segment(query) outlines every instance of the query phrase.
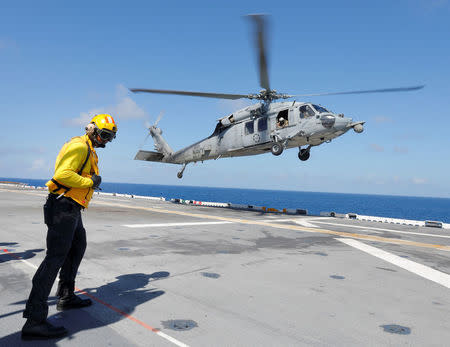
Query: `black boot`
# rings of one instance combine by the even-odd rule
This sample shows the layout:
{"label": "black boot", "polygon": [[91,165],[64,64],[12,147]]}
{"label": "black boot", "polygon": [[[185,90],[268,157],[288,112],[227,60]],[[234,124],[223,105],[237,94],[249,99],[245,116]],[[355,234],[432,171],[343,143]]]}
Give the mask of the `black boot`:
{"label": "black boot", "polygon": [[92,305],[92,301],[89,299],[82,299],[74,294],[72,292],[72,295],[68,297],[63,297],[58,300],[57,305],[57,310],[60,311],[71,309],[86,307]]}
{"label": "black boot", "polygon": [[59,297],[57,304],[57,310],[60,311],[71,309],[86,307],[92,305],[92,301],[89,299],[82,299],[74,294],[74,282],[66,284],[59,282],[57,294]]}
{"label": "black boot", "polygon": [[39,322],[33,321],[32,319],[28,319],[22,329],[21,335],[22,339],[26,340],[47,339],[55,338],[65,336],[68,332],[63,326],[56,327],[51,324],[46,320]]}

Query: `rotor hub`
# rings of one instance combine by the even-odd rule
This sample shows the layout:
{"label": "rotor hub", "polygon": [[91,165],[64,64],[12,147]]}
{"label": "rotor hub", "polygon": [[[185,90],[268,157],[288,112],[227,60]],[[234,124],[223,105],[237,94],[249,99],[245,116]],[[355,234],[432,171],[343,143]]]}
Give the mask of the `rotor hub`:
{"label": "rotor hub", "polygon": [[252,99],[261,100],[265,102],[270,102],[274,100],[281,99],[286,99],[291,97],[290,95],[286,94],[281,94],[279,93],[275,90],[262,90],[257,94],[249,94],[247,98]]}

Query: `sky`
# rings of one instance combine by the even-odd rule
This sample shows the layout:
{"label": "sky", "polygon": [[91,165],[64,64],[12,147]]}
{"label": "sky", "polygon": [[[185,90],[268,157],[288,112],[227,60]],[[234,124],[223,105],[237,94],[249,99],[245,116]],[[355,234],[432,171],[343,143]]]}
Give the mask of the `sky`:
{"label": "sky", "polygon": [[[104,149],[99,149],[100,171],[104,181],[112,182],[375,194],[450,197],[449,123],[450,105],[450,0],[371,1],[206,1],[80,1],[79,2],[41,1],[0,2],[0,116],[3,131],[0,140],[0,177],[36,178],[45,179],[52,177],[56,155],[65,141],[84,133],[84,127],[95,113],[107,112],[114,116],[119,128],[117,138]],[[245,100],[232,101],[169,95],[131,94],[127,88],[150,88],[235,93],[255,93],[260,90],[251,25],[245,14],[262,13],[269,15],[268,55],[270,84],[279,92],[295,94],[397,87],[426,84],[420,92],[312,97],[299,100],[322,104],[333,111],[366,122],[362,135],[351,131],[327,144],[312,148],[310,160],[303,162],[297,159],[298,149],[289,149],[277,158],[270,153],[257,156],[214,160],[187,166],[182,181],[177,178],[178,165],[145,162],[132,160],[139,149],[153,150],[151,137],[143,144],[147,131],[144,125],[146,121],[153,122],[162,110],[165,114],[159,124],[167,141],[175,151],[212,134],[217,119],[252,103]]]}

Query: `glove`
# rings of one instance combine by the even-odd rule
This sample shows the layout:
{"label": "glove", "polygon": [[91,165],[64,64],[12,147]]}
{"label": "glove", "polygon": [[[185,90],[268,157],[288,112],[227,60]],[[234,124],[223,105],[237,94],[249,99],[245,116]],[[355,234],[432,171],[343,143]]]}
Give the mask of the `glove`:
{"label": "glove", "polygon": [[101,183],[101,176],[94,174],[91,178],[93,182],[93,186],[92,187],[94,190],[99,188],[99,186]]}

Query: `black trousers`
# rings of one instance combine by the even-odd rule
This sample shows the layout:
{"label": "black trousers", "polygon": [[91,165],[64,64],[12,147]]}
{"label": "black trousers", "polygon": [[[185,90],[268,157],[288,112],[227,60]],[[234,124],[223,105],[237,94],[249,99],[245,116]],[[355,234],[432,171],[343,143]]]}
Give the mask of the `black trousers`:
{"label": "black trousers", "polygon": [[32,288],[23,316],[36,321],[41,321],[46,319],[48,314],[48,306],[47,301],[52,287],[54,283],[59,270],[60,270],[60,287],[70,288],[73,290],[75,278],[86,248],[86,233],[82,223],[81,212],[81,205],[69,198],[63,197],[57,200],[54,194],[50,194],[44,207],[44,218],[48,228],[46,243],[47,243],[47,249],[46,256],[34,276],[32,282]]}

